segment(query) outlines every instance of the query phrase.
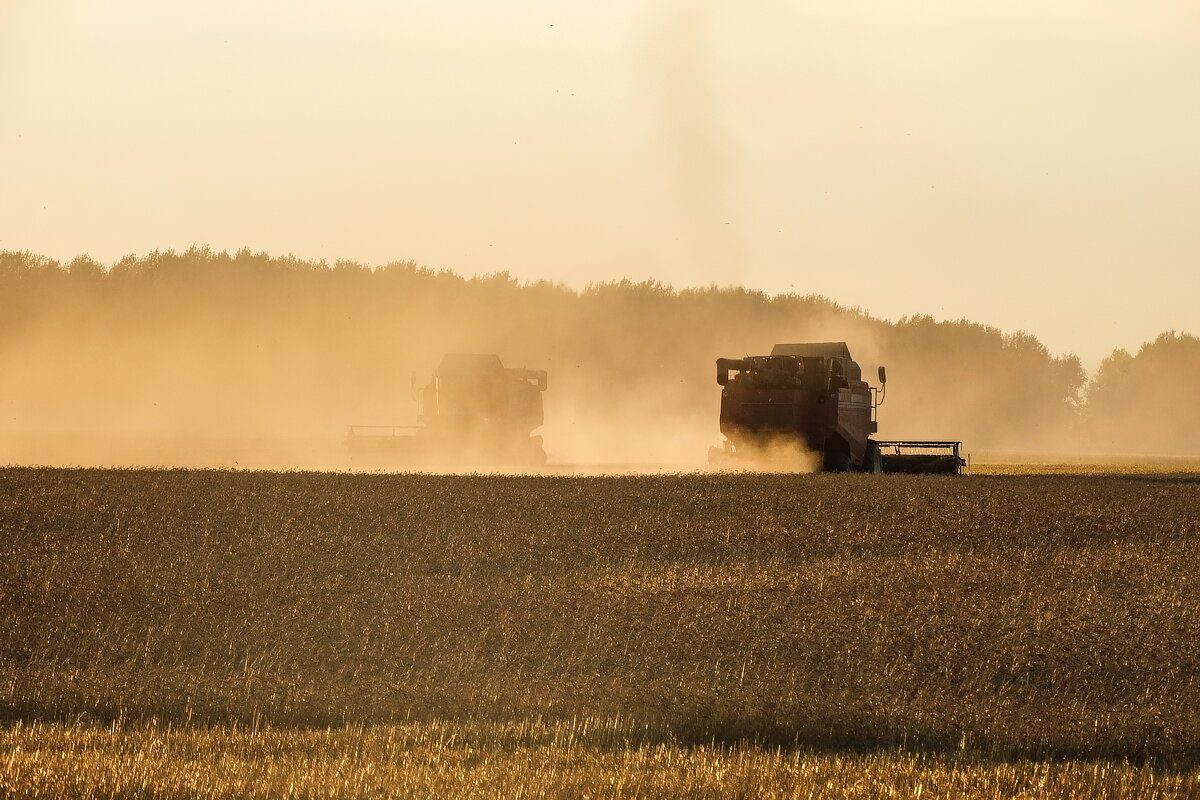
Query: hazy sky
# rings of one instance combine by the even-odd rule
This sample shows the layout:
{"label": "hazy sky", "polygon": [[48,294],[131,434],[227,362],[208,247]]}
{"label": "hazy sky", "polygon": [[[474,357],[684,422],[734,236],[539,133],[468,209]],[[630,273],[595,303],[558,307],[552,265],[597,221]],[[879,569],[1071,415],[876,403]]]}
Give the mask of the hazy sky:
{"label": "hazy sky", "polygon": [[1200,333],[1200,10],[1181,0],[994,0],[919,2],[762,0],[742,2],[396,0],[171,2],[167,0],[0,1],[0,249],[28,249],[65,260],[85,252],[100,260],[193,244],[377,264],[408,259],[465,273],[507,270],[522,278],[546,277],[578,286],[603,279],[653,277],[678,285],[739,283],[773,292],[819,293],[889,318],[921,312],[1036,333],[1054,352],[1078,352],[1090,366],[1116,346],[1135,347],[1167,328]]}

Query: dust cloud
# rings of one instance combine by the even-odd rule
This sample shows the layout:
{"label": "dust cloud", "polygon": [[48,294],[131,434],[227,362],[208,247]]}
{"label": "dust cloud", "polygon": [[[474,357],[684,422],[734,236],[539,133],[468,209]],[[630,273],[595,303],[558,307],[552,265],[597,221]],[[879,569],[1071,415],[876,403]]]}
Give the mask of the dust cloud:
{"label": "dust cloud", "polygon": [[[964,439],[970,451],[1081,451],[1097,443],[1110,451],[1177,453],[1200,452],[1195,404],[1153,382],[1158,374],[1200,374],[1195,337],[1166,338],[1146,354],[1115,356],[1089,385],[1077,358],[1052,356],[1032,335],[1006,333],[975,323],[915,317],[889,323],[816,297],[771,296],[735,288],[677,291],[654,282],[599,284],[579,292],[553,283],[521,284],[506,275],[469,279],[400,262],[373,269],[345,262],[332,266],[245,252],[230,254],[198,249],[126,259],[107,268],[81,258],[65,267],[21,252],[0,255],[0,463],[21,464],[395,470],[421,467],[389,453],[351,453],[342,441],[350,424],[415,425],[417,396],[445,352],[497,353],[507,366],[548,370],[543,437],[551,466],[560,470],[686,469],[703,467],[709,446],[720,445],[715,359],[767,353],[775,342],[845,340],[871,382],[880,363],[889,367],[888,393],[879,413],[879,438]],[[1158,408],[1174,410],[1172,423],[1146,428]],[[495,469],[483,464],[443,463],[435,469]],[[1097,399],[1089,418],[1085,389]]]}
{"label": "dust cloud", "polygon": [[715,447],[710,450],[710,465],[713,469],[729,472],[810,473],[820,471],[823,459],[822,454],[812,450],[794,437],[776,436],[750,447],[743,442],[736,459],[729,458],[723,448]]}

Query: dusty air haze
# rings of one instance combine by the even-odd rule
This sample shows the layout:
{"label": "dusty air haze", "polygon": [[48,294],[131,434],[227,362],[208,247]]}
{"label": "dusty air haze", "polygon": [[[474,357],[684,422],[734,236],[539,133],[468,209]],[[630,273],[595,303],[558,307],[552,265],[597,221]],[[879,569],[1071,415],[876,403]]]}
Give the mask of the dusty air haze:
{"label": "dusty air haze", "polygon": [[[333,439],[348,421],[408,421],[410,372],[426,374],[444,350],[498,352],[508,364],[550,369],[546,441],[555,459],[691,461],[717,440],[712,359],[767,351],[776,340],[845,339],[868,370],[885,361],[894,379],[880,434],[975,438],[988,447],[1197,453],[1200,443],[1177,420],[1196,419],[1200,276],[1200,11],[1179,2],[902,3],[526,2],[106,2],[0,2],[0,250],[8,252],[0,293],[0,435],[10,437],[2,461],[121,462],[107,443],[85,450],[85,436]],[[194,463],[172,447],[124,460]],[[231,463],[242,456],[218,446],[205,463]]]}

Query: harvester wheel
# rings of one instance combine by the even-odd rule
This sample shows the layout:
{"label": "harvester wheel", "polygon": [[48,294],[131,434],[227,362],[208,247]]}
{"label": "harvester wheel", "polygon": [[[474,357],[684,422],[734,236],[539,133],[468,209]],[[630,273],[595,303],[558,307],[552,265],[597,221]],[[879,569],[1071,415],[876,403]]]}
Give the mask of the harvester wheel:
{"label": "harvester wheel", "polygon": [[719,469],[727,469],[733,466],[736,462],[736,457],[731,443],[727,439],[722,446],[710,446],[708,449],[708,464]]}
{"label": "harvester wheel", "polygon": [[546,464],[547,460],[547,455],[544,448],[542,436],[530,436],[529,456],[529,460],[532,465],[539,466]]}
{"label": "harvester wheel", "polygon": [[849,448],[843,440],[835,439],[827,444],[824,455],[824,472],[849,472],[853,466]]}
{"label": "harvester wheel", "polygon": [[882,454],[879,446],[876,442],[868,440],[867,446],[864,455],[864,459],[862,471],[871,474],[882,474]]}

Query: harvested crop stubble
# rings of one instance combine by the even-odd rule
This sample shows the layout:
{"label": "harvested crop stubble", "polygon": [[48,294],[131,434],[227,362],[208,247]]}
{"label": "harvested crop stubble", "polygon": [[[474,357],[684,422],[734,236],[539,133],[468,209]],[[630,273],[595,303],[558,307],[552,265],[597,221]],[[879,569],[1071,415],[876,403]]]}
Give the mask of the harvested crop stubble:
{"label": "harvested crop stubble", "polygon": [[244,798],[321,797],[352,799],[390,797],[490,798],[806,798],[978,798],[1029,797],[1092,800],[1099,798],[1190,798],[1200,791],[1200,775],[1100,762],[984,762],[962,755],[921,756],[901,753],[815,754],[776,749],[645,744],[631,725],[601,720],[580,720],[570,723],[427,723],[316,730],[132,727],[99,728],[35,723],[0,732],[0,754],[7,766],[0,774],[0,792],[40,800],[83,797]]}
{"label": "harvested crop stubble", "polygon": [[1196,521],[1200,484],[1196,475],[983,477],[693,475],[607,478],[472,477],[11,469],[0,474],[0,713],[10,720],[158,720],[178,725],[245,723],[286,727],[427,720],[622,719],[648,744],[775,743],[822,749],[904,748],[984,754],[990,758],[1109,757],[1193,766],[1200,748],[1200,540]]}

